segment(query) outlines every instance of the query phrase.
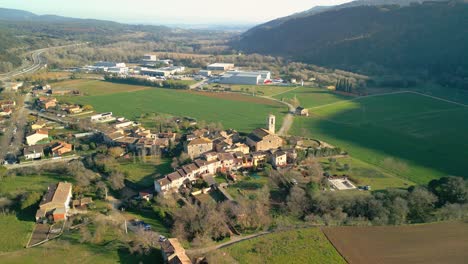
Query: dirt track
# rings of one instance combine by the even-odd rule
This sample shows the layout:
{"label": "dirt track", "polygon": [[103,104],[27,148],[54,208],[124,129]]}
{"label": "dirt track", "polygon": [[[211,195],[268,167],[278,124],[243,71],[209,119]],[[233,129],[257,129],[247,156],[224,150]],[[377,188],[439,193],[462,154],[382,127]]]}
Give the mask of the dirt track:
{"label": "dirt track", "polygon": [[323,228],[324,233],[348,263],[377,263],[381,264],[392,263],[465,263],[468,258],[468,224],[459,222],[447,222],[441,223],[407,226],[358,227],[339,227]]}

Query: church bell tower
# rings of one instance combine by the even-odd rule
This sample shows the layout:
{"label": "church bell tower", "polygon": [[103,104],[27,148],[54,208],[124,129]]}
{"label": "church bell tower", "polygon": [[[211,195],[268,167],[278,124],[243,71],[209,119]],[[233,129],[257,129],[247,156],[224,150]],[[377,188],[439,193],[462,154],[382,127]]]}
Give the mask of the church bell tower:
{"label": "church bell tower", "polygon": [[275,134],[275,119],[276,119],[274,115],[270,114],[267,121],[267,126],[268,130],[271,134]]}

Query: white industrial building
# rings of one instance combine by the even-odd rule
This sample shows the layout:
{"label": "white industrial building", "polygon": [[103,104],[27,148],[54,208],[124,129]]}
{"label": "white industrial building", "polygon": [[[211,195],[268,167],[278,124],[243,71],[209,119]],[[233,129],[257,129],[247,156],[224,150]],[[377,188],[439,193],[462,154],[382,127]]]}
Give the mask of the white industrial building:
{"label": "white industrial building", "polygon": [[140,70],[140,74],[143,75],[157,77],[157,76],[164,77],[170,76],[175,74],[177,73],[181,73],[185,71],[185,67],[181,66],[168,66],[170,67],[165,67],[157,69],[154,69],[142,67]]}
{"label": "white industrial building", "polygon": [[125,63],[122,63],[110,62],[101,61],[96,63],[92,66],[86,66],[82,68],[83,71],[88,72],[109,72],[114,73],[123,74],[128,72],[128,68]]}
{"label": "white industrial building", "polygon": [[145,66],[155,66],[159,64],[170,65],[173,63],[172,60],[166,59],[160,60],[162,59],[158,59],[156,55],[149,54],[145,54],[140,62],[140,64],[141,64]]}
{"label": "white industrial building", "polygon": [[126,64],[124,63],[109,62],[103,61],[102,61],[95,63],[94,66],[97,67],[111,68],[113,67],[122,68],[126,67]]}
{"label": "white industrial building", "polygon": [[216,71],[222,71],[233,70],[235,66],[234,64],[230,63],[215,63],[207,66],[207,70]]}
{"label": "white industrial building", "polygon": [[209,77],[212,75],[212,72],[208,70],[200,70],[199,73],[200,76]]}
{"label": "white industrial building", "polygon": [[229,71],[224,74],[220,78],[219,82],[225,84],[236,84],[253,85],[264,84],[265,82],[266,81],[271,79],[271,73],[268,71],[257,71],[253,72],[239,71]]}

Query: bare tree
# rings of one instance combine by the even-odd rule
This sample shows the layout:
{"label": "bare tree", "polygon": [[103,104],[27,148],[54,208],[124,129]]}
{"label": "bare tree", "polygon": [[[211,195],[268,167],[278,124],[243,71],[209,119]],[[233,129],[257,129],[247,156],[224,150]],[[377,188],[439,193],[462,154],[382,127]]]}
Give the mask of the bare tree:
{"label": "bare tree", "polygon": [[124,184],[125,177],[123,173],[117,171],[113,171],[115,172],[112,172],[108,179],[110,185],[113,190],[120,190],[124,188],[125,186],[125,182]]}
{"label": "bare tree", "polygon": [[9,211],[9,207],[14,203],[11,200],[5,197],[0,197],[0,209],[1,209],[3,214],[7,213]]}
{"label": "bare tree", "polygon": [[128,245],[129,249],[132,254],[137,253],[141,255],[148,255],[156,246],[158,241],[159,235],[157,234],[158,233],[145,231],[145,230],[141,228],[135,231],[135,233]]}

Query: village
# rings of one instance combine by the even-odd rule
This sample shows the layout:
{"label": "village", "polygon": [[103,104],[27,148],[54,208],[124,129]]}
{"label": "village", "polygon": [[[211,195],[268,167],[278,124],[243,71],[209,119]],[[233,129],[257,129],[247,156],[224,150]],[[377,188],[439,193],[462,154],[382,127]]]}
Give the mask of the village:
{"label": "village", "polygon": [[[156,130],[146,129],[141,123],[121,117],[114,116],[112,112],[96,113],[90,106],[62,103],[55,97],[65,94],[79,94],[79,91],[71,90],[63,91],[53,89],[49,84],[32,88],[33,103],[31,102],[24,143],[23,155],[12,162],[5,161],[6,167],[41,165],[48,162],[71,162],[82,158],[89,153],[89,146],[94,145],[93,150],[103,146],[122,150],[115,158],[133,156],[142,158],[149,157],[159,157],[180,158],[179,166],[174,167],[174,171],[164,175],[155,176],[153,188],[138,190],[136,199],[151,202],[156,196],[171,200],[174,194],[183,197],[185,202],[201,205],[216,196],[215,202],[224,201],[234,201],[238,191],[233,186],[268,168],[280,171],[294,170],[303,158],[298,158],[298,153],[308,149],[300,138],[291,139],[277,135],[276,117],[271,114],[265,118],[264,126],[258,128],[247,134],[238,132],[233,129],[223,129],[199,127],[197,120],[184,117],[170,119],[173,124],[187,123],[185,129],[177,133],[168,128]],[[35,247],[61,235],[68,219],[87,212],[95,203],[91,197],[82,196],[74,197],[73,185],[68,182],[60,182],[49,186],[47,193],[43,196],[36,214],[36,226],[27,247]],[[180,242],[175,238],[159,237],[164,260],[168,263],[192,263]],[[345,176],[336,178],[336,175],[329,177],[330,188],[337,190],[357,189]],[[319,150],[322,143],[324,152],[342,154],[339,150],[323,142],[316,141]],[[151,226],[137,219],[133,219],[128,222],[151,233]],[[286,184],[292,186],[310,181],[304,177],[289,179]],[[308,115],[307,110],[299,106],[293,114],[304,116]],[[2,103],[6,107],[15,106],[14,100]],[[231,226],[233,236],[238,232]]]}

